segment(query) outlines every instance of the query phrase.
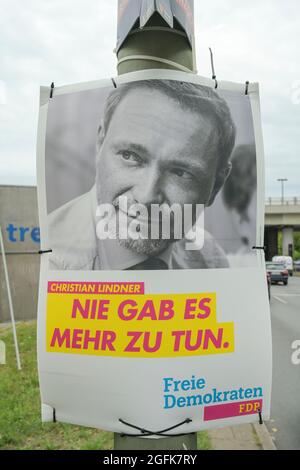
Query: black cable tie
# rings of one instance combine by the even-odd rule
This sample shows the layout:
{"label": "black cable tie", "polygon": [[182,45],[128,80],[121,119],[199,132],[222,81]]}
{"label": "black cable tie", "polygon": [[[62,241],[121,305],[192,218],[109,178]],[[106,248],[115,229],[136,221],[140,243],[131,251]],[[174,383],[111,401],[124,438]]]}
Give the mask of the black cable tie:
{"label": "black cable tie", "polygon": [[169,428],[164,429],[156,432],[145,429],[126,422],[124,420],[120,419],[119,420],[121,423],[126,425],[141,432],[138,434],[132,434],[120,433],[121,437],[139,437],[144,436],[142,437],[154,436],[171,437],[175,437],[184,436],[189,434],[191,433],[171,434],[166,434],[167,432],[177,428],[183,425],[184,424],[188,424],[192,422],[192,419],[189,418],[184,421],[180,423]]}
{"label": "black cable tie", "polygon": [[210,54],[211,64],[212,74],[212,78],[215,82],[215,89],[219,88],[218,87],[218,82],[216,76],[215,70],[214,63],[213,53],[211,48],[209,48]]}
{"label": "black cable tie", "polygon": [[248,95],[249,85],[249,81],[246,81],[245,94],[246,95]]}
{"label": "black cable tie", "polygon": [[265,246],[262,247],[258,246],[254,246],[253,245],[252,250],[264,250],[265,252],[266,248]]}
{"label": "black cable tie", "polygon": [[54,98],[53,97],[54,86],[54,82],[52,82],[51,85],[50,95],[50,99]]}
{"label": "black cable tie", "polygon": [[40,254],[52,253],[54,251],[51,249],[49,250],[41,250],[37,253]]}
{"label": "black cable tie", "polygon": [[259,424],[262,425],[263,425],[263,422],[262,413],[260,409],[258,410],[259,418]]}
{"label": "black cable tie", "polygon": [[117,85],[114,78],[111,78],[113,85],[116,90],[117,86]]}

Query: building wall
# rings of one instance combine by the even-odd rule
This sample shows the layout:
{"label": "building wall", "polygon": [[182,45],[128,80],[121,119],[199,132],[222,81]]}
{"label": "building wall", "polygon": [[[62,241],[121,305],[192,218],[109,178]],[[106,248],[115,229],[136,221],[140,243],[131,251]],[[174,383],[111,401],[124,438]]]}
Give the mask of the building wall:
{"label": "building wall", "polygon": [[[0,222],[3,236],[11,288],[12,298],[16,320],[26,320],[36,318],[37,314],[38,283],[39,275],[40,256],[38,252],[40,248],[39,237],[39,231],[36,187],[8,186],[0,186]],[[0,322],[9,321],[10,317],[3,265],[2,254],[0,256]]]}

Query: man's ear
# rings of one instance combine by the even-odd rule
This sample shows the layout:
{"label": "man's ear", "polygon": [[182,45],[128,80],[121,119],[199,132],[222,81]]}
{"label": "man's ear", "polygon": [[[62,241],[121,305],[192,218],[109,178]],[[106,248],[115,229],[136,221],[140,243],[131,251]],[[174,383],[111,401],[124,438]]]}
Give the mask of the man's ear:
{"label": "man's ear", "polygon": [[213,203],[217,195],[221,189],[224,185],[231,172],[232,168],[232,166],[231,162],[229,162],[226,167],[221,170],[218,171],[213,189],[208,202],[206,206],[211,206]]}
{"label": "man's ear", "polygon": [[99,153],[103,143],[105,137],[104,124],[103,119],[102,119],[98,128],[97,138],[96,142],[96,146],[97,154]]}

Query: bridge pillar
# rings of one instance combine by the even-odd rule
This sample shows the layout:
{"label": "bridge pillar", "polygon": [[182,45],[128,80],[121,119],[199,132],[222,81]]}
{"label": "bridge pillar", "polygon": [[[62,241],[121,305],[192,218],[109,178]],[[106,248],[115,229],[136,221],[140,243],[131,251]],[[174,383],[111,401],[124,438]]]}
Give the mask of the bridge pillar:
{"label": "bridge pillar", "polygon": [[293,238],[294,232],[293,234],[294,230],[292,227],[284,227],[282,231],[282,252],[284,256],[292,256],[293,258],[294,244],[294,236]]}
{"label": "bridge pillar", "polygon": [[271,261],[273,256],[279,255],[278,254],[278,228],[276,227],[266,227],[265,232],[265,239],[266,253],[265,255],[266,261]]}

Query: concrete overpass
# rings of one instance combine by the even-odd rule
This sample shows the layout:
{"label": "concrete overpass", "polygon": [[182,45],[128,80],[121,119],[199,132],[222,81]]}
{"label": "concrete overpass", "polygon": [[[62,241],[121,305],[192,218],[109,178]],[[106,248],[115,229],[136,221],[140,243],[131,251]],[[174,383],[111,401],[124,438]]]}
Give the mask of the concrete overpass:
{"label": "concrete overpass", "polygon": [[266,200],[265,213],[265,244],[267,248],[266,253],[266,259],[270,260],[274,255],[278,254],[278,232],[282,230],[282,246],[283,254],[286,255],[293,256],[294,245],[293,238],[293,234],[295,230],[300,231],[300,198],[294,197],[296,198],[291,198],[282,200],[281,198],[269,198]]}

